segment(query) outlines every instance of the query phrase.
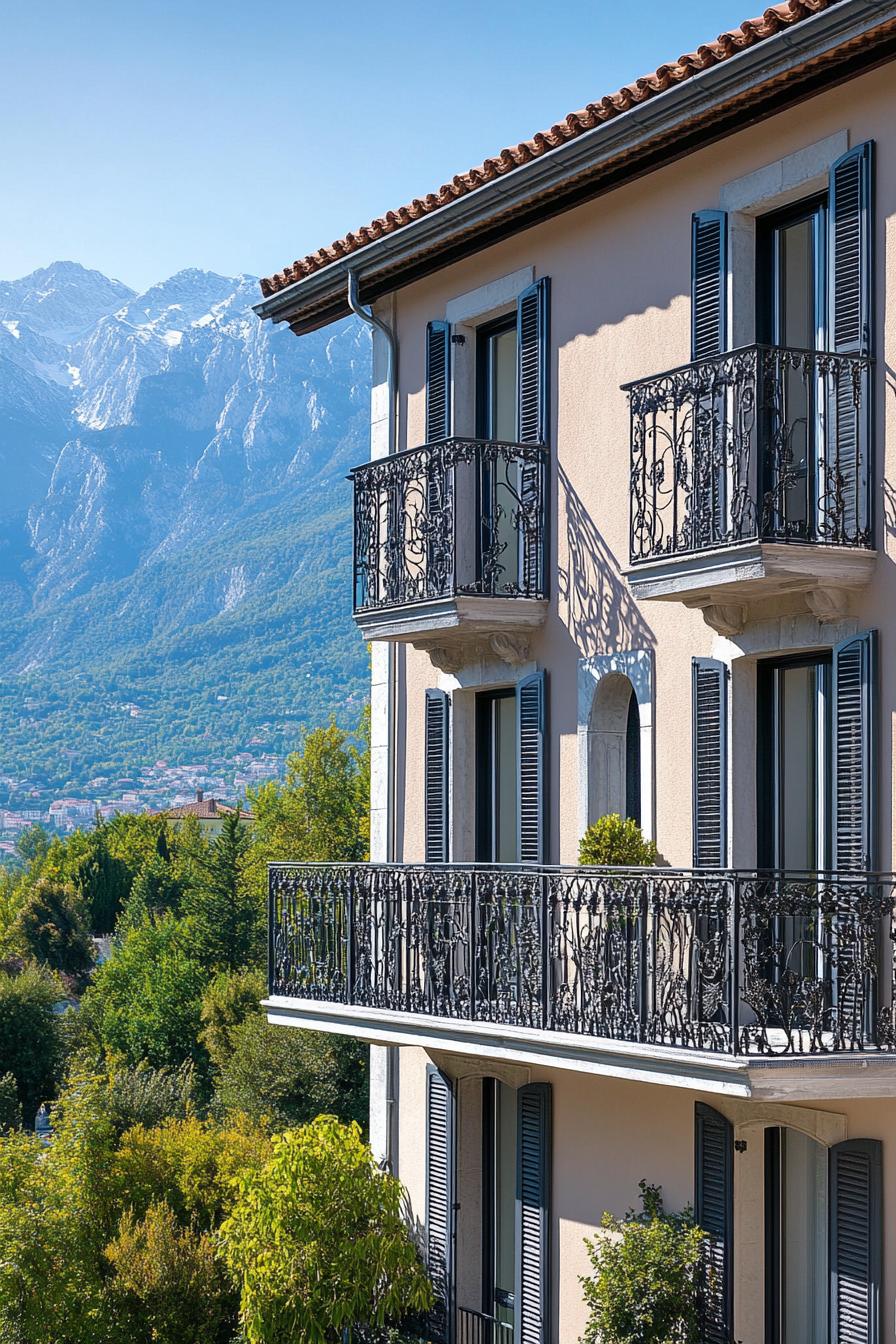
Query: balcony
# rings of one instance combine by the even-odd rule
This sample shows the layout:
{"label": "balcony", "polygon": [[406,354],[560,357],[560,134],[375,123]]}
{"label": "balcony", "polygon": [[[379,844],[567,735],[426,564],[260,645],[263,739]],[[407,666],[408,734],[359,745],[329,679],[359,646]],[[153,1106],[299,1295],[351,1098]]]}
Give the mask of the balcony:
{"label": "balcony", "polygon": [[870,396],[871,361],[864,357],[754,345],[627,385],[631,417],[631,505],[629,586],[637,597],[676,601],[702,609],[710,624],[725,635],[739,632],[754,602],[797,593],[820,620],[836,620],[847,613],[849,592],[867,583],[874,565]]}
{"label": "balcony", "polygon": [[323,1028],[383,1043],[408,1044],[643,1079],[670,1081],[747,1096],[838,1095],[838,1086],[855,1087],[856,1077],[896,1096],[896,998],[894,994],[895,878],[891,875],[649,869],[515,868],[480,866],[316,865],[274,864],[269,873],[269,1020]]}
{"label": "balcony", "polygon": [[478,652],[492,652],[513,663],[526,661],[531,630],[543,623],[547,603],[545,571],[546,451],[542,446],[452,438],[367,463],[351,472],[354,489],[354,617],[366,640],[403,640],[426,649],[443,670],[453,671]]}

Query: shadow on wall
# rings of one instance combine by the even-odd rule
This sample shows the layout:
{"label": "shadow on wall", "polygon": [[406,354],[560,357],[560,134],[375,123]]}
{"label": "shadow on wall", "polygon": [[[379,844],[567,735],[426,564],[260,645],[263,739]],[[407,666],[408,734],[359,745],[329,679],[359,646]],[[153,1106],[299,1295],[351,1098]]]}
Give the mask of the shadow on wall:
{"label": "shadow on wall", "polygon": [[[883,474],[882,479],[883,511],[883,519],[887,537],[896,538],[896,486]],[[885,380],[887,392],[896,397],[896,370],[889,365],[885,365]]]}
{"label": "shadow on wall", "polygon": [[582,655],[636,648],[655,647],[655,638],[619,571],[618,562],[594,524],[564,469],[558,465],[559,523],[566,531],[566,567],[558,562],[558,606],[560,616]]}

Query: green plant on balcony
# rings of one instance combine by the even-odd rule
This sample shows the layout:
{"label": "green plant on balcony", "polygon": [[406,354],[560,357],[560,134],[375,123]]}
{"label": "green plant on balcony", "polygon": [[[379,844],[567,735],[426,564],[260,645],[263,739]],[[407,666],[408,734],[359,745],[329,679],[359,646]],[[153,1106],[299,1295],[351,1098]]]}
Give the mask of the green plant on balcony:
{"label": "green plant on balcony", "polygon": [[600,1235],[586,1243],[594,1274],[580,1278],[590,1316],[580,1344],[695,1344],[698,1338],[700,1275],[706,1233],[695,1224],[689,1206],[680,1213],[669,1213],[664,1209],[661,1188],[639,1181],[641,1211],[630,1209],[622,1219],[604,1212]]}
{"label": "green plant on balcony", "polygon": [[588,827],[580,841],[579,850],[579,865],[637,867],[655,865],[658,855],[657,847],[652,841],[645,838],[638,823],[630,818],[624,819],[616,813],[600,817]]}

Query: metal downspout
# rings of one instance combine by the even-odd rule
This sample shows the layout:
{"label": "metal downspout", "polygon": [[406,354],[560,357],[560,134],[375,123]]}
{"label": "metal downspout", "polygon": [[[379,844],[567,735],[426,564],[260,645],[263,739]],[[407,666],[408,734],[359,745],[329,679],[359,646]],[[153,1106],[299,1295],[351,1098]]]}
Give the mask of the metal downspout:
{"label": "metal downspout", "polygon": [[[387,354],[386,380],[388,391],[388,454],[397,452],[397,343],[392,328],[359,300],[357,274],[350,269],[347,273],[347,300],[350,310],[370,327],[378,329],[385,337]],[[387,652],[387,675],[389,704],[387,754],[389,764],[388,777],[386,862],[395,862],[397,858],[397,781],[398,758],[396,738],[398,699],[397,657],[394,645],[390,641]],[[397,1052],[395,1047],[387,1046],[385,1050],[385,1105],[386,1113],[384,1165],[390,1171],[394,1171],[394,1132],[396,1117]]]}

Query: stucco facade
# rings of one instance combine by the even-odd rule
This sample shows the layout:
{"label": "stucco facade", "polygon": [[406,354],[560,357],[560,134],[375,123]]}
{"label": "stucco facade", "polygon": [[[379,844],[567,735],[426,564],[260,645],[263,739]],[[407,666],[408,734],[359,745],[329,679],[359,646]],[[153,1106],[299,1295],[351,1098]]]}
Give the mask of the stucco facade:
{"label": "stucco facade", "polygon": [[[386,335],[375,330],[372,459],[432,441],[432,323],[447,334],[447,436],[483,439],[485,340],[499,337],[531,287],[548,277],[546,593],[514,627],[443,607],[374,614],[373,677],[372,862],[443,874],[440,864],[526,866],[527,852],[500,851],[501,696],[543,674],[541,866],[576,865],[584,826],[606,812],[628,813],[657,844],[660,868],[696,867],[694,808],[701,766],[694,660],[707,660],[725,687],[719,752],[720,870],[844,868],[848,768],[836,760],[844,711],[837,651],[868,635],[870,681],[862,683],[861,770],[869,770],[858,827],[868,839],[859,887],[895,867],[893,814],[896,556],[891,482],[896,476],[896,96],[891,59],[700,147],[377,297],[373,313],[392,332],[399,370],[391,409]],[[523,970],[510,988],[492,966],[477,1011],[466,1010],[480,939],[494,936],[480,909],[464,950],[408,971],[401,999],[372,971],[364,993],[292,996],[272,983],[270,1020],[360,1035],[372,1043],[371,1142],[405,1183],[424,1244],[446,1265],[447,1339],[574,1342],[586,1325],[580,1278],[604,1209],[620,1215],[637,1201],[639,1179],[661,1185],[670,1208],[694,1201],[704,1159],[697,1117],[709,1107],[728,1146],[730,1217],[718,1237],[730,1291],[704,1337],[764,1344],[887,1338],[896,1308],[896,1056],[881,1023],[893,1020],[891,904],[874,927],[874,989],[859,1011],[846,1007],[847,956],[838,943],[841,914],[811,926],[794,890],[793,876],[772,937],[800,947],[774,984],[793,974],[828,997],[813,1030],[807,1008],[756,1033],[762,1010],[746,990],[749,940],[728,904],[713,935],[711,904],[701,908],[702,932],[731,958],[727,1047],[709,1044],[726,1008],[709,1008],[696,1039],[575,1031],[560,1016],[539,1025],[519,1009]],[[873,204],[867,208],[870,317],[864,353],[874,361],[867,394],[873,533],[842,562],[835,546],[794,533],[796,568],[725,570],[701,584],[663,555],[652,597],[632,564],[633,420],[626,385],[694,362],[694,213],[723,212],[723,352],[766,341],[767,237],[815,209],[817,305],[830,298],[838,259],[832,172],[861,146],[873,144]],[[540,1131],[544,1166],[533,1199],[542,1229],[529,1268],[545,1282],[527,1301],[526,1194],[517,1187],[516,1293],[492,1282],[500,1256],[499,1096],[532,1097],[550,1112]],[[843,1162],[868,1157],[872,1194],[862,1216],[868,1265],[853,1326],[837,1211]],[[809,670],[814,690],[811,798],[792,799],[800,736],[773,738],[787,709],[786,669]],[[694,941],[676,945],[671,920],[650,955],[674,963],[693,1009]],[[434,1095],[450,1137],[443,1191],[446,1227],[437,1227],[433,1158]],[[427,693],[441,692],[443,799],[435,787]],[[414,960],[423,925],[416,912],[377,956]],[[800,1264],[785,1206],[804,1199],[804,1226],[825,1223]],[[523,916],[507,912],[495,955],[522,961]],[[812,827],[815,863],[786,863],[793,832]],[[547,1000],[565,955],[555,939],[542,954]],[[831,408],[823,404],[812,433],[831,442]],[[796,1153],[824,1174],[799,1187]],[[455,513],[480,507],[458,487]],[[445,847],[433,860],[434,808]],[[581,992],[585,958],[565,989]],[[765,934],[753,938],[759,960],[770,955]],[[827,324],[811,350],[831,348]],[[855,1030],[846,1043],[842,1023],[852,1010]],[[563,936],[581,935],[579,913]]]}

